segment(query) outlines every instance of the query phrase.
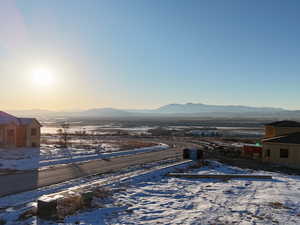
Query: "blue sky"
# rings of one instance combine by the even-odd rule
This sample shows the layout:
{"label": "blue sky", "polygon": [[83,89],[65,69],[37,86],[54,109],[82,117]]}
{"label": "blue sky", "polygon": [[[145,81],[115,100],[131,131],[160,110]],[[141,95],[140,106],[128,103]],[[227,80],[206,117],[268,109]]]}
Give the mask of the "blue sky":
{"label": "blue sky", "polygon": [[[27,94],[21,104],[15,101],[22,92],[19,87],[18,93],[12,96],[2,96],[0,100],[9,108],[37,108],[62,109],[100,107],[135,108],[152,108],[169,103],[200,102],[210,104],[224,104],[283,107],[293,109],[300,109],[299,99],[300,95],[300,63],[300,30],[299,26],[300,16],[300,2],[268,0],[259,1],[225,0],[189,0],[185,1],[175,0],[92,0],[88,1],[74,0],[70,1],[64,0],[19,0],[12,4],[4,0],[1,4],[7,5],[1,9],[14,12],[7,16],[12,18],[3,23],[14,28],[0,31],[9,37],[17,33],[17,38],[11,42],[0,38],[0,66],[7,66],[1,72],[8,75],[0,85],[4,88],[14,86],[21,87]],[[29,75],[24,75],[25,65],[33,67],[41,62],[51,66],[59,84],[44,87],[42,91],[24,84],[29,81]],[[17,69],[6,65],[22,65]],[[43,91],[42,95],[36,94]]]}

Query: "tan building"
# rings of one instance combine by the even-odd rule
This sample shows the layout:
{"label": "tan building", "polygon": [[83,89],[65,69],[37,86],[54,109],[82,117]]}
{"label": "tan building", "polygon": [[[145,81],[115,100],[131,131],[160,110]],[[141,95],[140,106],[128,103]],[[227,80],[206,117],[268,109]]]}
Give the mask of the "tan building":
{"label": "tan building", "polygon": [[3,148],[29,147],[40,147],[40,131],[41,125],[36,119],[32,118],[19,118],[4,112],[0,111],[0,147]]}
{"label": "tan building", "polygon": [[265,125],[265,138],[270,138],[293,133],[297,132],[300,132],[300,123],[295,121],[290,121],[286,120],[284,121],[279,121],[271,123]]}
{"label": "tan building", "polygon": [[265,139],[262,140],[263,146],[263,161],[268,162],[281,164],[293,168],[300,168],[300,123],[295,121],[280,121],[269,124],[265,126],[266,132]]}

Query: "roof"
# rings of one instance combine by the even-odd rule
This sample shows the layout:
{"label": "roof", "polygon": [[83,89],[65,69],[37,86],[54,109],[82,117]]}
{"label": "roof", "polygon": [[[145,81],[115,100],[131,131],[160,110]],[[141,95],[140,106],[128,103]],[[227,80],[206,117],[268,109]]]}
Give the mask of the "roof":
{"label": "roof", "polygon": [[294,144],[300,144],[300,132],[295,132],[297,133],[293,133],[281,136],[271,138],[263,139],[263,142],[279,143]]}
{"label": "roof", "polygon": [[284,121],[278,121],[267,124],[264,124],[268,126],[283,127],[300,127],[300,122],[287,120],[282,120]]}
{"label": "roof", "polygon": [[3,125],[9,124],[13,123],[17,125],[20,125],[20,123],[17,117],[14,116],[2,111],[0,111],[0,124]]}
{"label": "roof", "polygon": [[34,121],[37,122],[38,125],[41,126],[42,126],[39,122],[39,121],[34,118],[18,118],[18,120],[19,120],[21,125],[28,125],[34,122]]}
{"label": "roof", "polygon": [[38,120],[37,120],[34,118],[19,118],[2,111],[0,111],[0,125],[14,124],[19,125],[28,125],[34,122],[34,121],[37,122],[41,127],[41,125]]}

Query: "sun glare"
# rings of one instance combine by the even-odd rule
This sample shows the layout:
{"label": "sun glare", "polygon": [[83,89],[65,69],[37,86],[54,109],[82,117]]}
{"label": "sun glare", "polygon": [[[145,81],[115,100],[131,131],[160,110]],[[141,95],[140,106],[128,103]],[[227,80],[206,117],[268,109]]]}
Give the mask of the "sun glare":
{"label": "sun glare", "polygon": [[34,72],[32,74],[33,82],[38,85],[48,86],[53,84],[54,82],[54,78],[53,73],[49,70],[45,68],[39,68],[32,71]]}

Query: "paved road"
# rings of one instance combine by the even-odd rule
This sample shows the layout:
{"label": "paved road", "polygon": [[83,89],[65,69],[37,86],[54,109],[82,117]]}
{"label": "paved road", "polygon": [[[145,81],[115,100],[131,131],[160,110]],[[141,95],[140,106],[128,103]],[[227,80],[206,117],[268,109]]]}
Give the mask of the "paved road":
{"label": "paved road", "polygon": [[11,194],[27,191],[46,186],[58,183],[85,176],[110,172],[114,172],[126,168],[130,166],[137,165],[145,163],[149,163],[166,159],[171,159],[177,157],[181,157],[181,147],[164,150],[156,151],[112,158],[108,160],[96,160],[80,163],[69,164],[53,168],[37,171],[39,170],[16,174],[0,176],[0,197]]}

